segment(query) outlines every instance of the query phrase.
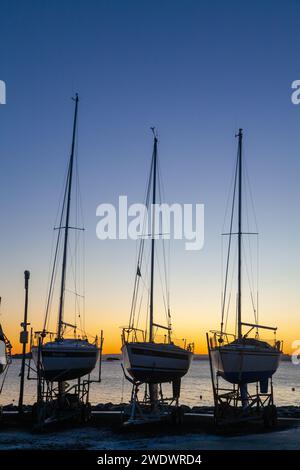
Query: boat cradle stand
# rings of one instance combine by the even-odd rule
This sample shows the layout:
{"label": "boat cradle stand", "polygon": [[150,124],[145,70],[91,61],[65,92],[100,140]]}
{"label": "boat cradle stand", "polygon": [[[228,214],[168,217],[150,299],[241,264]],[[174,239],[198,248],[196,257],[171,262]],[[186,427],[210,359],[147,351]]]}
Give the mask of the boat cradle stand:
{"label": "boat cradle stand", "polygon": [[268,379],[265,389],[261,392],[259,382],[254,385],[255,389],[254,393],[249,393],[247,384],[229,384],[225,387],[219,384],[219,376],[214,368],[211,355],[211,344],[207,333],[207,344],[209,356],[210,371],[214,401],[214,422],[216,427],[220,429],[223,426],[232,425],[245,422],[254,421],[263,423],[265,428],[270,428],[277,425],[277,410],[274,404],[273,393],[273,387],[272,378]]}
{"label": "boat cradle stand", "polygon": [[41,357],[41,351],[42,341],[39,337],[38,360],[38,364],[36,370],[32,367],[29,359],[27,380],[36,380],[37,384],[37,399],[32,408],[32,418],[35,431],[42,431],[47,427],[58,425],[59,423],[70,422],[81,424],[87,423],[91,418],[92,414],[91,405],[89,401],[90,391],[90,387],[92,383],[101,383],[101,377],[102,354],[103,340],[103,334],[101,331],[100,348],[100,353],[98,367],[98,375],[97,379],[91,379],[90,374],[85,378],[80,378],[73,380],[70,384],[66,382],[57,382],[46,380],[43,373]]}
{"label": "boat cradle stand", "polygon": [[[164,397],[163,393],[162,384],[156,384],[140,382],[134,380],[126,374],[126,373],[122,364],[123,373],[125,377],[132,385],[132,389],[130,402],[123,412],[123,426],[128,427],[138,425],[146,425],[153,424],[164,421],[165,422],[170,422],[174,424],[181,424],[183,416],[182,408],[179,405],[180,389],[181,383],[180,379],[173,383],[173,396],[169,398]],[[145,386],[142,399],[139,398],[139,391],[142,386]]]}

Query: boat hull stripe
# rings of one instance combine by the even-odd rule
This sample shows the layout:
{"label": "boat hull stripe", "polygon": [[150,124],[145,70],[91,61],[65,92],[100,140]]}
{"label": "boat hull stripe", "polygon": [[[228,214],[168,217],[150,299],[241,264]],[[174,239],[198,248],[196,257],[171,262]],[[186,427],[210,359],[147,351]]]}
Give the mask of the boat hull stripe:
{"label": "boat hull stripe", "polygon": [[132,365],[131,368],[131,370],[138,370],[140,371],[145,369],[153,371],[166,370],[173,372],[173,371],[177,372],[177,371],[181,372],[186,371],[186,368],[180,368],[182,369],[176,368],[167,367],[155,366],[142,366]]}
{"label": "boat hull stripe", "polygon": [[130,352],[134,355],[155,356],[155,357],[170,358],[178,359],[187,361],[190,359],[189,358],[188,354],[174,353],[162,351],[164,352],[162,352],[149,349],[132,348]]}
{"label": "boat hull stripe", "polygon": [[42,356],[45,357],[65,357],[67,358],[72,357],[85,358],[90,357],[94,357],[97,355],[97,351],[88,352],[82,351],[74,352],[70,352],[50,351],[42,350]]}

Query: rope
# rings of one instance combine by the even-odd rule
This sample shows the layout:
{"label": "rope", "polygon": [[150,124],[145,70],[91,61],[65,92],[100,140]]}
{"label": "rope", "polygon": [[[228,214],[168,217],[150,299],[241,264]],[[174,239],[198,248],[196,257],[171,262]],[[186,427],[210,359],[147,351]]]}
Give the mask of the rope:
{"label": "rope", "polygon": [[160,283],[162,290],[162,295],[164,307],[165,308],[166,318],[168,319],[167,315],[168,313],[167,299],[166,298],[163,291],[163,283],[162,279],[161,270],[158,258],[157,256],[157,263],[159,275]]}
{"label": "rope", "polygon": [[[147,209],[143,222],[142,233],[145,235],[140,239],[137,255],[137,265],[135,274],[133,294],[132,296],[129,320],[129,329],[133,329],[139,325],[145,290],[147,293],[148,291],[147,300],[145,333],[147,337],[147,333],[150,301],[149,294],[149,288],[147,284],[149,283],[149,266],[150,252],[145,263],[145,244],[146,236],[145,229],[150,206],[150,199],[154,167],[154,152],[153,150],[149,175],[147,182],[145,196],[145,205]],[[164,276],[162,276],[161,267],[159,261],[157,244],[156,244],[154,256],[156,264],[158,267],[159,276],[166,316],[168,324],[170,324],[170,299],[169,288],[168,271],[166,249],[164,239],[162,239],[162,249]],[[158,194],[158,198],[161,204],[164,191],[161,175],[159,159],[157,161],[157,172]],[[141,284],[144,288],[140,294]],[[145,265],[145,271],[141,268]]]}
{"label": "rope", "polygon": [[[250,296],[253,310],[254,314],[254,318],[257,323],[256,312],[256,308],[254,298],[253,291],[251,288],[251,282],[249,274],[248,266],[247,261],[245,256],[245,260],[244,264],[246,268],[246,272],[249,286],[250,290]],[[245,252],[245,249],[243,241],[242,242],[243,251]]]}
{"label": "rope", "polygon": [[67,180],[66,181],[64,194],[63,201],[61,216],[59,220],[59,225],[56,245],[54,258],[53,265],[50,282],[49,291],[47,299],[46,307],[46,311],[44,323],[44,331],[46,331],[48,326],[49,316],[50,311],[53,297],[53,293],[55,281],[57,273],[56,271],[57,267],[58,255],[60,246],[61,234],[61,229],[65,208],[67,192],[67,184],[70,174],[70,163],[68,166]]}
{"label": "rope", "polygon": [[234,181],[234,186],[232,202],[232,208],[231,212],[229,236],[228,247],[226,266],[225,283],[223,301],[222,305],[221,326],[221,334],[223,331],[225,306],[227,293],[227,288],[228,274],[230,257],[231,247],[232,237],[232,233],[234,214],[235,205],[236,193],[237,180],[238,166],[239,161],[238,159],[238,155],[237,153],[236,164],[235,174]]}
{"label": "rope", "polygon": [[[170,289],[169,282],[170,260],[170,253],[169,251],[168,263],[168,270],[167,267],[165,243],[164,237],[162,239],[163,264],[164,274],[164,278],[165,286],[164,284],[165,294],[163,291],[163,295],[165,307],[166,318],[168,326],[172,325],[171,324],[170,305]],[[159,195],[160,203],[162,203],[162,199],[164,192],[163,184],[162,182],[161,175],[160,164],[158,164],[158,181]],[[170,242],[169,244],[169,249],[170,251]]]}
{"label": "rope", "polygon": [[[75,230],[74,238],[68,240],[68,249],[70,256],[70,264],[74,289],[72,293],[74,294],[74,323],[76,327],[79,319],[80,330],[86,335],[85,331],[85,275],[84,271],[85,261],[85,249],[84,236],[81,238],[79,230]],[[48,282],[49,288],[46,303],[45,311],[44,330],[47,331],[49,323],[58,271],[59,271],[58,261],[61,255],[62,227],[66,209],[67,189],[70,176],[70,161],[68,162],[66,174],[64,180],[64,188],[62,204],[59,205],[58,212],[61,210],[61,214],[59,218],[58,233],[55,246],[52,269],[49,273]],[[78,122],[77,120],[76,137],[74,154],[75,166],[75,174],[73,192],[75,191],[74,204],[74,209],[75,227],[79,227],[79,222],[84,220],[78,168],[78,149],[79,145],[78,138]],[[82,270],[83,271],[82,280],[80,276]],[[82,260],[80,257],[82,247]],[[58,214],[57,212],[56,221],[58,220]],[[53,243],[52,245],[52,254],[53,252]],[[70,248],[74,245],[73,250]],[[82,295],[78,294],[82,291]],[[83,306],[81,309],[81,302]]]}
{"label": "rope", "polygon": [[[228,295],[228,281],[230,261],[229,260],[232,242],[232,232],[235,215],[235,206],[237,182],[238,162],[238,154],[237,156],[234,179],[231,214],[230,221],[230,225],[228,246],[226,264],[224,289],[224,293],[222,295],[222,309],[221,332],[226,331],[228,319],[230,300],[226,303],[226,299]],[[252,246],[250,240],[250,236],[247,236],[248,240],[244,244],[244,238],[242,241],[242,251],[244,258],[244,262],[250,294],[251,303],[256,324],[258,322],[258,293],[256,299],[254,294],[255,288],[254,271],[252,251]],[[258,227],[251,187],[246,162],[243,167],[243,174],[245,182],[245,194],[244,198],[246,215],[246,222],[247,230],[246,234],[251,235],[250,230],[250,215],[248,197],[250,201],[253,213],[256,232]],[[257,249],[257,293],[258,291],[258,273],[259,275],[258,264],[259,251],[258,244],[259,240],[257,235],[256,239]],[[223,241],[221,247],[223,261]],[[226,215],[228,211],[228,201],[227,199]],[[225,330],[223,330],[224,320],[225,315]],[[221,275],[223,284],[223,272],[222,270]],[[233,281],[233,273],[232,275],[231,284]],[[225,227],[225,221],[222,226]]]}
{"label": "rope", "polygon": [[[134,328],[135,322],[136,307],[138,294],[139,286],[141,275],[142,264],[144,249],[145,240],[143,236],[140,241],[139,246],[137,265],[135,276],[133,293],[130,312],[129,325],[129,329]],[[153,173],[154,159],[154,153],[153,153],[151,161],[150,171],[147,183],[147,188],[146,192],[145,205],[148,212],[151,187],[151,181]],[[146,212],[144,218],[142,231],[145,231],[146,220],[147,214]]]}
{"label": "rope", "polygon": [[[235,271],[233,268],[232,270],[230,284],[229,298],[228,300],[226,312],[225,323],[224,332],[228,331],[227,330],[227,327],[229,315],[229,311],[230,307],[231,299],[232,294],[234,277]],[[235,250],[233,264],[234,267],[237,257],[237,247],[236,245]]]}

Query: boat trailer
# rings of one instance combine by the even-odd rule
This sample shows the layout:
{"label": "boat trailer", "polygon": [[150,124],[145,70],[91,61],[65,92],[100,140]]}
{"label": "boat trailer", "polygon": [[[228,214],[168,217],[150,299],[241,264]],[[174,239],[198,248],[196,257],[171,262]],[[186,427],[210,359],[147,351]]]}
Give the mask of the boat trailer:
{"label": "boat trailer", "polygon": [[[179,403],[181,384],[181,379],[172,382],[172,386],[173,396],[169,398],[164,397],[162,384],[145,383],[136,381],[127,375],[122,364],[123,372],[126,380],[128,380],[132,385],[132,389],[130,402],[123,412],[123,426],[128,427],[139,425],[147,425],[159,422],[171,422],[174,424],[181,424],[183,414]],[[139,397],[140,389],[144,386],[143,396],[141,400]]]}
{"label": "boat trailer", "polygon": [[[32,367],[30,358],[27,367],[28,372],[27,377],[28,380],[36,380],[37,384],[37,400],[34,404],[32,410],[32,415],[35,431],[42,431],[49,426],[65,422],[75,422],[79,424],[86,424],[91,418],[91,405],[89,401],[91,383],[101,383],[102,348],[103,350],[103,333],[101,330],[99,350],[100,352],[98,366],[98,375],[97,379],[91,379],[90,375],[85,378],[80,378],[73,380],[70,384],[66,382],[55,382],[49,381],[44,378],[41,357],[42,338],[39,335],[38,352],[38,362],[36,368]],[[31,345],[32,343],[32,332],[31,334]]]}
{"label": "boat trailer", "polygon": [[220,384],[220,377],[214,368],[211,355],[211,345],[209,335],[206,333],[209,357],[210,371],[214,401],[214,422],[216,427],[220,428],[223,426],[232,425],[243,422],[256,421],[262,422],[265,428],[270,428],[276,426],[277,422],[277,410],[274,404],[273,387],[272,377],[269,378],[264,390],[261,390],[259,382],[254,384],[255,390],[250,394],[247,384],[230,384],[226,381],[226,386]]}

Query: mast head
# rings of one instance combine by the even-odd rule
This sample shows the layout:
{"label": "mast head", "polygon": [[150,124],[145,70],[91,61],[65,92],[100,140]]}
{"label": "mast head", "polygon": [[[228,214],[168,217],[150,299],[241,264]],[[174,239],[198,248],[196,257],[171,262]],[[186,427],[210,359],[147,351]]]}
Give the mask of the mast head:
{"label": "mast head", "polygon": [[235,134],[235,137],[237,137],[241,138],[243,135],[243,129],[241,128],[239,128],[239,130],[237,134]]}
{"label": "mast head", "polygon": [[153,134],[155,143],[157,143],[158,139],[157,132],[156,133],[156,129],[154,126],[150,128]]}

